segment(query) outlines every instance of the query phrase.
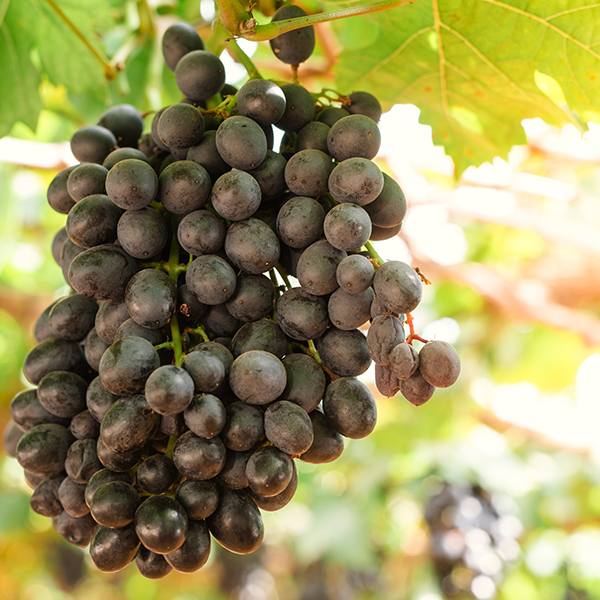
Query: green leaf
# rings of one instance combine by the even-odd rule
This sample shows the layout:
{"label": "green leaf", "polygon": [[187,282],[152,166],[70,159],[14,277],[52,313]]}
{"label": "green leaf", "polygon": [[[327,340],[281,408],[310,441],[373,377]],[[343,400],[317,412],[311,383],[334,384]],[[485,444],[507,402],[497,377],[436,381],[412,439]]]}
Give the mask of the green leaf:
{"label": "green leaf", "polygon": [[0,112],[0,137],[7,135],[15,121],[21,121],[34,130],[42,104],[38,89],[41,79],[31,60],[32,43],[27,34],[29,20],[20,1],[14,1],[9,5],[10,0],[5,0],[0,4],[0,78],[2,85],[3,108]]}
{"label": "green leaf", "polygon": [[571,111],[588,120],[599,118],[600,86],[594,83],[600,68],[600,30],[595,25],[600,17],[600,4],[593,0],[532,0],[418,0],[414,4],[385,12],[359,17],[380,28],[380,34],[367,48],[345,48],[336,67],[337,84],[340,91],[367,90],[379,97],[387,109],[396,103],[413,103],[421,109],[423,122],[432,126],[435,143],[442,144],[454,159],[458,174],[471,164],[477,165],[498,155],[506,156],[510,148],[526,141],[520,122],[525,118],[540,117],[551,123],[561,124],[578,117],[562,111],[536,84],[536,70],[556,80],[563,91]]}
{"label": "green leaf", "polygon": [[98,32],[107,29],[112,23],[106,3],[89,0],[53,0],[61,14],[46,0],[0,0],[0,78],[2,82],[3,110],[0,115],[0,136],[7,134],[16,121],[22,121],[34,130],[42,104],[39,91],[41,80],[40,69],[54,86],[64,85],[72,92],[105,97],[108,91],[102,64],[80,37],[85,38],[94,48],[99,48]]}

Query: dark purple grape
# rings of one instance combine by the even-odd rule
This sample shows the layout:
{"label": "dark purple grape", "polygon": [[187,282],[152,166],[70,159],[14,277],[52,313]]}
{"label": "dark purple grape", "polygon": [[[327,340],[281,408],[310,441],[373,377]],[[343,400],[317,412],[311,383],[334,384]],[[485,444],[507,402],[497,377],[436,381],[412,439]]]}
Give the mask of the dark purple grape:
{"label": "dark purple grape", "polygon": [[233,337],[230,345],[232,353],[236,358],[241,355],[249,351],[256,350],[268,352],[280,359],[286,354],[287,349],[288,339],[279,325],[270,319],[261,319],[242,326]]}
{"label": "dark purple grape", "polygon": [[252,450],[241,452],[227,449],[225,465],[215,480],[222,486],[234,490],[245,489],[248,485],[248,480],[246,476],[246,467],[249,459],[253,452]]}
{"label": "dark purple grape", "polygon": [[225,251],[230,261],[238,268],[252,274],[260,274],[270,270],[277,264],[280,254],[280,246],[277,236],[267,224],[257,218],[251,218],[233,223],[228,229],[225,240]]}
{"label": "dark purple grape", "polygon": [[[137,159],[150,163],[148,156],[140,150],[133,148],[127,147],[115,150],[108,155],[103,163],[103,167],[110,171],[113,166],[119,162],[126,159]],[[145,134],[149,136],[151,140],[151,134]]]}
{"label": "dark purple grape", "polygon": [[421,300],[423,292],[423,286],[419,275],[406,263],[399,261],[388,261],[379,267],[376,271],[373,282],[373,287],[378,298],[390,311],[401,313],[410,313],[417,307]]}
{"label": "dark purple grape", "polygon": [[273,284],[269,278],[261,274],[241,274],[237,279],[237,286],[232,296],[226,301],[226,305],[229,312],[236,318],[246,322],[257,321],[271,314],[275,299],[275,289]]}
{"label": "dark purple grape", "polygon": [[263,161],[267,154],[267,138],[259,124],[246,116],[233,116],[224,120],[217,130],[216,137],[217,150],[224,161],[230,166],[237,169],[246,170],[257,168]]}
{"label": "dark purple grape", "polygon": [[168,323],[176,310],[176,298],[177,290],[176,283],[165,273],[156,269],[149,268],[138,272],[128,282],[125,293],[125,301],[130,315],[137,324],[149,329],[160,329]]}
{"label": "dark purple grape", "polygon": [[236,275],[229,263],[219,256],[215,255],[202,255],[195,259],[188,268],[186,274],[186,284],[188,288],[196,297],[202,303],[208,305],[215,305],[224,303],[233,295],[236,285]]}
{"label": "dark purple grape", "polygon": [[83,372],[85,361],[84,353],[80,345],[76,341],[57,338],[51,338],[39,344],[30,350],[24,359],[23,371],[27,380],[35,386],[48,374],[55,371],[64,371]]}
{"label": "dark purple grape", "polygon": [[393,315],[382,315],[374,318],[369,328],[367,335],[367,343],[369,354],[375,363],[382,366],[389,365],[389,353],[398,345],[405,341],[405,333],[402,321]]}
{"label": "dark purple grape", "polygon": [[435,387],[426,381],[423,377],[418,367],[411,376],[404,380],[400,381],[400,393],[412,404],[416,406],[420,406],[428,401],[432,396],[435,391]]}
{"label": "dark purple grape", "polygon": [[75,373],[68,371],[54,371],[46,375],[39,383],[37,394],[40,404],[49,412],[56,416],[64,418],[71,418],[82,411],[86,409],[86,393],[88,385],[85,379]]}
{"label": "dark purple grape", "polygon": [[282,242],[293,248],[305,248],[320,239],[323,234],[323,225],[325,217],[325,211],[315,199],[301,196],[292,198],[285,203],[278,212],[276,224],[277,232]]}
{"label": "dark purple grape", "polygon": [[430,384],[438,388],[445,388],[449,387],[455,383],[460,373],[461,364],[458,354],[452,345],[447,342],[440,340],[434,340],[425,344],[421,349],[419,353],[419,369],[423,378]]}
{"label": "dark purple grape", "polygon": [[370,434],[374,429],[377,418],[377,406],[373,395],[366,385],[353,377],[342,377],[329,384],[326,390],[323,402],[323,408],[325,416],[330,426],[341,435],[354,439],[362,438]]}
{"label": "dark purple grape", "polygon": [[136,272],[138,267],[136,261],[122,249],[116,246],[108,245],[102,245],[84,251],[73,259],[68,268],[68,276],[70,284],[78,293],[96,300],[120,300],[124,298],[127,283]]}
{"label": "dark purple grape", "polygon": [[58,497],[65,511],[73,517],[82,517],[89,513],[89,508],[85,502],[85,483],[79,483],[67,476],[63,480],[60,485],[58,491]]}
{"label": "dark purple grape", "polygon": [[216,356],[209,354],[204,354],[193,352],[185,357],[182,363],[182,367],[187,371],[194,383],[194,388],[196,392],[211,392],[216,390],[223,382],[226,376],[225,367],[221,360]]}
{"label": "dark purple grape", "polygon": [[174,71],[180,59],[191,51],[204,50],[204,44],[194,27],[187,23],[183,22],[179,22],[171,25],[166,29],[162,39],[162,50],[164,59],[167,66],[171,71]]}
{"label": "dark purple grape", "polygon": [[62,249],[64,245],[68,238],[65,227],[60,228],[53,238],[51,248],[52,255],[55,261],[60,268],[61,262]]}
{"label": "dark purple grape", "polygon": [[107,349],[100,362],[99,375],[103,386],[111,393],[126,396],[141,393],[150,374],[160,366],[160,360],[158,354],[150,342],[138,337],[127,337],[114,343]]}
{"label": "dark purple grape", "polygon": [[185,215],[201,209],[206,203],[211,193],[211,182],[209,174],[201,165],[189,160],[179,160],[166,167],[161,173],[159,179],[159,188],[157,198],[170,213]]}
{"label": "dark purple grape", "polygon": [[396,377],[389,365],[387,366],[383,366],[376,364],[375,367],[375,383],[378,390],[383,396],[392,397],[396,395],[400,389],[400,385],[401,381]]}
{"label": "dark purple grape", "polygon": [[94,300],[78,294],[72,294],[56,302],[50,311],[48,319],[48,323],[55,336],[71,340],[83,340],[90,330],[94,327],[96,314],[98,310],[98,305]]}
{"label": "dark purple grape", "polygon": [[10,413],[15,425],[23,432],[29,431],[32,428],[45,423],[53,423],[68,426],[70,421],[69,417],[61,417],[54,415],[44,408],[39,400],[36,389],[29,389],[22,391],[15,395],[11,401],[10,408]]}
{"label": "dark purple grape", "polygon": [[97,371],[99,367],[99,363],[103,354],[109,346],[109,344],[100,339],[96,332],[95,328],[92,328],[86,337],[83,343],[85,357],[88,364],[94,371]]}
{"label": "dark purple grape", "polygon": [[80,163],[96,163],[101,165],[108,154],[114,150],[117,145],[117,140],[113,133],[107,128],[100,126],[89,126],[78,129],[72,136],[70,145],[72,153]]}
{"label": "dark purple grape", "polygon": [[131,256],[141,260],[156,256],[164,249],[168,241],[168,228],[161,214],[151,207],[146,207],[139,210],[125,211],[120,218],[117,225],[117,236],[120,246]]}
{"label": "dark purple grape", "polygon": [[93,163],[85,163],[77,166],[70,174],[67,181],[67,190],[72,199],[77,203],[88,196],[105,193],[105,180],[109,170],[103,166]]}
{"label": "dark purple grape", "polygon": [[94,474],[86,485],[85,496],[86,505],[90,506],[92,498],[99,488],[110,482],[117,481],[124,482],[129,484],[132,482],[131,477],[128,473],[112,471],[106,468],[94,473]]}
{"label": "dark purple grape", "polygon": [[226,407],[226,424],[222,431],[220,436],[225,446],[231,450],[242,451],[250,450],[258,445],[264,438],[264,427],[263,414],[261,410],[255,406],[247,404],[241,401],[236,401]]}
{"label": "dark purple grape", "polygon": [[345,251],[335,248],[326,240],[321,240],[312,244],[303,252],[298,261],[297,270],[297,277],[303,289],[313,295],[322,296],[332,293],[338,286],[336,275],[338,265],[347,255]]}
{"label": "dark purple grape", "polygon": [[257,181],[250,174],[243,171],[234,170],[224,174],[214,184],[211,196],[211,201],[214,208],[220,216],[229,221],[240,221],[248,218],[256,212],[261,202],[261,189]]}
{"label": "dark purple grape", "polygon": [[[384,172],[383,177],[383,187],[380,193],[373,201],[366,205],[365,209],[369,215],[374,226],[389,229],[394,231],[393,235],[397,234],[405,216],[407,208],[406,198],[402,190],[396,181]],[[379,239],[389,239],[382,237],[379,233]]]}
{"label": "dark purple grape", "polygon": [[286,108],[286,98],[281,88],[273,82],[263,79],[254,79],[247,82],[241,87],[237,95],[237,107],[241,115],[251,118],[262,126],[266,126],[276,123],[282,118]]}
{"label": "dark purple grape", "polygon": [[327,214],[323,224],[325,237],[331,245],[338,249],[348,251],[359,250],[369,239],[371,232],[371,222],[367,212],[361,207],[355,204],[347,203],[343,203],[332,208]]}
{"label": "dark purple grape", "polygon": [[202,567],[206,562],[210,554],[211,544],[211,540],[207,525],[205,521],[189,521],[186,539],[182,546],[174,551],[164,555],[165,559],[176,571],[184,573],[191,573],[196,571]]}
{"label": "dark purple grape", "polygon": [[329,178],[329,191],[336,201],[343,203],[351,203],[361,206],[368,205],[377,199],[381,193],[384,185],[384,178],[382,172],[376,164],[366,158],[354,157],[339,163],[333,170]]}
{"label": "dark purple grape", "polygon": [[175,550],[183,545],[188,531],[188,520],[184,509],[176,500],[168,496],[161,495],[147,498],[136,511],[135,520],[135,529],[140,540],[147,549],[160,554],[166,554]]}
{"label": "dark purple grape", "polygon": [[184,411],[184,419],[186,424],[190,430],[200,437],[207,439],[211,439],[220,433],[225,425],[226,419],[226,410],[221,400],[212,394],[203,393],[194,396],[190,404]]}
{"label": "dark purple grape", "polygon": [[3,447],[7,455],[15,459],[16,456],[16,447],[24,432],[16,426],[16,424],[11,420],[9,420],[4,429],[3,442]]}
{"label": "dark purple grape", "polygon": [[194,520],[199,520],[208,518],[216,510],[219,500],[219,493],[217,485],[212,481],[198,481],[187,479],[180,484],[177,490],[175,498],[184,508],[189,519]]}
{"label": "dark purple grape", "polygon": [[172,365],[165,365],[156,369],[148,378],[145,384],[145,389],[144,394],[149,405],[154,411],[161,415],[173,415],[178,414],[185,410],[192,400],[194,392],[194,383],[192,379],[185,369]]}
{"label": "dark purple grape", "polygon": [[199,143],[189,148],[186,158],[188,161],[192,161],[202,166],[208,173],[213,182],[217,180],[220,176],[230,170],[231,168],[223,159],[218,152],[216,142],[216,125],[214,130],[206,131]]}
{"label": "dark purple grape", "polygon": [[102,384],[99,375],[89,385],[86,392],[86,402],[87,408],[91,416],[100,424],[107,410],[119,397],[109,392]]}
{"label": "dark purple grape", "polygon": [[412,345],[405,343],[400,343],[392,349],[388,356],[389,365],[395,377],[400,380],[404,380],[411,376],[415,371],[418,368],[420,359],[417,351]]}
{"label": "dark purple grape", "polygon": [[276,316],[278,324],[286,335],[295,340],[305,341],[317,338],[324,333],[329,324],[326,300],[322,297],[311,294],[301,288],[293,288],[288,290],[278,299],[276,307]]}
{"label": "dark purple grape", "polygon": [[65,461],[65,470],[68,476],[74,481],[78,483],[87,483],[96,472],[102,469],[102,465],[97,457],[96,446],[96,439],[76,439],[69,449]]}
{"label": "dark purple grape", "polygon": [[180,436],[175,445],[173,453],[173,460],[179,472],[188,479],[201,480],[211,479],[219,473],[225,464],[226,453],[224,445],[220,438],[216,437],[209,439],[201,438],[191,431],[187,432]]}
{"label": "dark purple grape", "polygon": [[328,312],[330,321],[336,328],[344,330],[352,330],[360,327],[370,319],[370,310],[374,296],[373,288],[367,288],[364,292],[352,294],[348,293],[339,287],[329,298],[328,305]]}
{"label": "dark purple grape", "polygon": [[295,149],[298,152],[304,150],[312,149],[327,153],[327,137],[330,130],[330,126],[323,122],[319,121],[312,121],[300,129],[297,134]]}
{"label": "dark purple grape", "polygon": [[282,361],[286,371],[287,379],[286,387],[283,393],[281,394],[280,399],[296,403],[309,413],[317,407],[323,396],[326,385],[326,380],[322,369],[315,359],[305,354],[288,354]]}
{"label": "dark purple grape", "polygon": [[93,563],[100,571],[109,573],[116,572],[123,569],[133,561],[137,553],[140,546],[140,541],[136,533],[136,529],[132,524],[125,527],[112,529],[101,526],[95,533],[90,543],[90,557]]}
{"label": "dark purple grape", "polygon": [[158,428],[160,420],[158,414],[151,409],[143,395],[136,395],[126,398],[122,398],[113,403],[106,413],[101,423],[100,436],[104,444],[111,450],[118,452],[135,452],[142,449],[146,443],[150,440]]}
{"label": "dark purple grape", "polygon": [[336,272],[336,278],[341,289],[350,294],[357,294],[365,291],[371,286],[375,271],[373,263],[367,258],[359,254],[354,254],[346,257],[339,263]]}
{"label": "dark purple grape", "polygon": [[220,501],[217,509],[207,520],[210,532],[219,544],[228,550],[237,554],[248,554],[256,550],[262,542],[264,531],[264,527],[260,513],[255,503],[249,495],[243,490],[236,491],[222,488],[220,494]]}
{"label": "dark purple grape", "polygon": [[[225,69],[218,56],[203,50],[194,50],[185,54],[178,62],[175,69],[175,79],[177,86],[184,95],[196,101],[205,100],[220,92],[225,83]],[[188,147],[195,144],[189,144]]]}
{"label": "dark purple grape", "polygon": [[98,335],[105,343],[112,344],[115,340],[115,334],[121,324],[130,318],[125,301],[106,301],[101,303],[95,318],[95,328]]}
{"label": "dark purple grape", "polygon": [[108,173],[106,180],[106,193],[113,203],[124,210],[138,210],[147,206],[156,198],[158,191],[158,179],[154,170],[147,162],[136,159],[126,159],[115,164]]}
{"label": "dark purple grape", "polygon": [[[284,33],[270,40],[270,46],[275,56],[281,61],[287,64],[294,65],[298,65],[308,59],[311,55],[315,46],[315,37],[314,28],[311,24],[310,26],[305,27]],[[294,5],[287,5],[279,8],[272,17],[272,22],[307,16],[307,14],[301,7]]]}
{"label": "dark purple grape", "polygon": [[143,131],[143,118],[139,111],[133,106],[129,104],[121,104],[110,108],[99,119],[98,124],[110,130],[114,135],[117,141],[118,146],[122,148],[129,147],[135,148]]}
{"label": "dark purple grape", "polygon": [[117,452],[112,450],[105,446],[101,438],[98,438],[97,453],[100,461],[106,469],[123,473],[128,472],[135,467],[140,462],[142,455],[142,450],[131,452]]}
{"label": "dark purple grape", "polygon": [[343,451],[344,447],[344,443],[342,435],[333,429],[329,424],[324,414],[319,410],[314,410],[309,414],[313,428],[314,436],[313,442],[309,449],[299,457],[302,461],[314,464],[318,464],[327,463],[337,459]]}
{"label": "dark purple grape", "polygon": [[246,466],[246,475],[248,483],[253,492],[265,497],[272,497],[284,491],[291,479],[293,472],[293,463],[289,456],[274,446],[265,446],[256,450],[250,457]]}
{"label": "dark purple grape", "polygon": [[289,503],[296,491],[298,483],[298,478],[296,466],[293,462],[293,472],[290,482],[284,490],[275,496],[267,497],[262,496],[250,490],[250,493],[255,503],[261,510],[270,511],[275,511],[279,510]]}
{"label": "dark purple grape", "polygon": [[268,440],[283,452],[292,456],[300,455],[307,451],[313,442],[314,436],[311,421],[306,411],[296,404],[288,401],[277,401],[270,405],[265,412],[264,418],[265,434]]}
{"label": "dark purple grape", "polygon": [[206,210],[199,210],[186,215],[179,224],[177,232],[178,240],[183,249],[191,254],[196,256],[214,254],[220,250],[223,245],[225,239],[226,229],[225,225],[219,217]]}
{"label": "dark purple grape", "polygon": [[47,517],[57,517],[62,513],[63,508],[58,495],[59,487],[63,480],[62,476],[44,479],[35,489],[29,501],[31,507],[34,512]]}
{"label": "dark purple grape", "polygon": [[285,97],[286,103],[284,112],[280,119],[276,122],[276,126],[280,129],[287,132],[297,132],[313,120],[315,113],[315,102],[310,92],[300,85],[291,83],[281,86],[281,90]]}
{"label": "dark purple grape", "polygon": [[298,152],[291,157],[286,166],[285,173],[285,179],[289,189],[295,194],[299,196],[306,196],[315,198],[328,192],[328,180],[333,169],[334,165],[330,157],[319,150],[307,149]]}
{"label": "dark purple grape", "polygon": [[217,357],[223,364],[225,368],[225,373],[227,377],[234,359],[234,358],[229,349],[217,342],[214,341],[210,342],[204,342],[197,345],[192,349],[192,352],[207,352]]}
{"label": "dark purple grape", "polygon": [[273,354],[260,350],[254,350],[243,353],[234,360],[229,377],[229,383],[234,394],[240,399],[247,403],[260,405],[269,403],[279,397],[285,388],[286,384],[286,371],[281,361]]}
{"label": "dark purple grape", "polygon": [[97,489],[91,498],[90,507],[90,511],[95,521],[100,525],[111,528],[120,528],[130,524],[134,521],[135,513],[141,502],[139,494],[133,486],[129,483],[121,481],[112,481],[106,483]]}
{"label": "dark purple grape", "polygon": [[328,153],[340,162],[353,157],[360,157],[373,160],[379,150],[381,139],[380,131],[376,123],[368,117],[358,114],[352,114],[337,121],[333,124],[328,135]]}
{"label": "dark purple grape", "polygon": [[71,208],[75,205],[75,201],[69,194],[67,186],[69,175],[80,165],[73,165],[61,171],[54,177],[49,186],[47,192],[47,200],[52,209],[61,214],[68,214]]}
{"label": "dark purple grape", "polygon": [[179,474],[172,459],[161,454],[157,454],[147,458],[140,464],[136,473],[136,481],[138,486],[143,490],[151,494],[159,494],[167,492],[180,478]]}
{"label": "dark purple grape", "polygon": [[89,410],[84,410],[72,418],[70,425],[70,431],[75,438],[79,440],[96,440],[99,434],[99,423],[92,415]]}
{"label": "dark purple grape", "polygon": [[317,349],[324,364],[334,373],[343,377],[355,377],[365,372],[371,364],[371,359],[369,355],[366,338],[361,331],[357,329],[347,331],[331,328],[318,340]]}
{"label": "dark purple grape", "polygon": [[70,515],[64,510],[56,519],[55,523],[55,527],[57,531],[64,539],[70,543],[84,548],[89,545],[93,535],[98,526],[89,513],[81,517],[77,518]]}
{"label": "dark purple grape", "polygon": [[319,112],[317,117],[318,121],[324,123],[330,128],[338,121],[343,118],[350,115],[349,111],[343,108],[339,107],[330,106],[325,108]]}
{"label": "dark purple grape", "polygon": [[169,563],[165,559],[164,555],[155,553],[147,549],[142,545],[141,545],[135,558],[136,567],[141,575],[148,579],[161,579],[170,573],[173,569]]}

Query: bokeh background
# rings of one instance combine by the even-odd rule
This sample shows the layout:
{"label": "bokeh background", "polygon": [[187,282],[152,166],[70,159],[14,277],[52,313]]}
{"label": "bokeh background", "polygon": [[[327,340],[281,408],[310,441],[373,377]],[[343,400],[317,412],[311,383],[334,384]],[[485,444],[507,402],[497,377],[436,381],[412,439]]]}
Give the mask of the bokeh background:
{"label": "bokeh background", "polygon": [[[438,390],[427,404],[417,409],[402,398],[378,397],[370,371],[364,377],[378,398],[379,418],[375,431],[366,439],[348,442],[341,458],[329,465],[298,464],[300,483],[295,499],[279,513],[265,513],[265,542],[253,556],[237,557],[215,545],[207,566],[192,576],[173,573],[159,582],[143,579],[132,566],[112,576],[95,571],[86,552],[68,545],[52,530],[50,522],[29,509],[29,489],[14,458],[0,456],[0,597],[12,600],[103,600],[426,600],[459,599],[578,600],[600,598],[600,310],[600,124],[556,128],[535,117],[522,122],[527,142],[513,148],[508,157],[468,169],[456,179],[452,159],[432,143],[431,129],[419,124],[419,108],[398,104],[380,120],[383,142],[377,163],[402,185],[410,205],[400,236],[375,245],[382,258],[404,260],[420,268],[432,282],[414,315],[418,333],[456,345],[462,360],[461,379],[449,390]],[[207,31],[215,9],[211,0],[199,2],[113,2],[123,12],[102,39],[108,48],[123,53],[126,68],[113,85],[109,98],[79,93],[41,78],[42,110],[36,128],[17,122],[0,143],[0,425],[8,423],[10,399],[27,384],[21,373],[22,360],[33,344],[32,327],[44,307],[67,290],[50,250],[51,240],[66,218],[51,211],[44,194],[55,173],[74,161],[66,141],[80,125],[94,123],[110,103],[128,101],[149,112],[177,100],[171,73],[163,71],[155,47],[140,44],[145,14],[150,20],[155,41],[169,24],[182,17]],[[314,67],[300,72],[301,82],[315,92],[325,85],[338,48],[335,27],[318,26]],[[267,44],[240,44],[267,76],[290,80],[290,74],[274,63]],[[224,53],[229,83],[243,82],[244,70]]]}

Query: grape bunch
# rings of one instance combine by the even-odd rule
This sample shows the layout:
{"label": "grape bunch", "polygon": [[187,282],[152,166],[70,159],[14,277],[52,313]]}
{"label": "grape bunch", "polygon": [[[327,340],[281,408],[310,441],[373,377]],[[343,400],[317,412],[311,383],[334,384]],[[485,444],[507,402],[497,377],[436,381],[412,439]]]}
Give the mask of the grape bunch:
{"label": "grape bunch", "polygon": [[[168,28],[163,39],[164,57],[183,95],[181,102],[158,110],[147,134],[139,111],[127,104],[109,109],[95,125],[78,129],[70,143],[78,164],[57,174],[46,193],[51,207],[66,216],[66,225],[53,237],[52,252],[72,292],[49,305],[34,325],[35,347],[27,354],[22,371],[32,387],[13,398],[5,446],[21,465],[33,490],[31,507],[51,519],[57,531],[71,543],[89,548],[92,561],[101,571],[114,572],[134,561],[143,576],[158,579],[172,570],[191,573],[207,562],[213,538],[232,553],[246,554],[258,549],[264,535],[260,510],[275,511],[289,503],[299,482],[294,460],[325,464],[341,456],[345,438],[362,439],[376,427],[377,409],[373,393],[358,378],[375,360],[378,389],[388,397],[400,391],[414,405],[425,403],[437,387],[448,387],[457,379],[460,365],[456,352],[446,342],[429,341],[417,353],[411,314],[423,296],[421,276],[404,262],[379,260],[370,243],[397,235],[407,207],[401,187],[372,161],[379,149],[381,105],[369,92],[355,92],[332,105],[295,82],[281,86],[263,79],[251,79],[238,90],[226,84],[221,59],[206,51],[194,28],[182,23]],[[309,28],[282,35],[271,43],[277,57],[295,67],[311,54],[315,36]],[[273,150],[273,125],[285,133],[279,153]],[[286,7],[274,19],[295,17],[299,8]],[[359,330],[371,320],[367,337]],[[404,320],[411,326],[406,338]]]}
{"label": "grape bunch", "polygon": [[425,509],[425,518],[430,529],[433,563],[438,582],[446,597],[475,598],[492,598],[503,580],[506,569],[520,554],[518,539],[522,531],[522,525],[516,514],[516,506],[513,500],[498,494],[491,494],[479,486],[463,485],[444,482],[428,502]]}

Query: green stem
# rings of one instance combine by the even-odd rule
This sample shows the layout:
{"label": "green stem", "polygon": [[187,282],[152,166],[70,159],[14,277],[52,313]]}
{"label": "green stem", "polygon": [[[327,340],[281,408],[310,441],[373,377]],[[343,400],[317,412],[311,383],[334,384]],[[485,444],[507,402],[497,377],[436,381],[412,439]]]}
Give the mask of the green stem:
{"label": "green stem", "polygon": [[186,330],[188,334],[189,333],[199,335],[201,336],[204,342],[209,342],[211,341],[207,334],[202,326],[198,326],[198,327]]}
{"label": "green stem", "polygon": [[262,79],[262,77],[251,59],[239,46],[235,39],[229,39],[226,48],[240,64],[242,64],[248,73],[250,79]]}
{"label": "green stem", "polygon": [[213,96],[207,99],[206,101],[206,105],[208,110],[213,110],[219,107],[223,101],[223,96],[219,93],[218,93]]}
{"label": "green stem", "polygon": [[[177,313],[174,313],[171,319],[170,323],[172,338],[173,349],[175,357],[175,365],[180,366],[184,357],[182,345],[182,340],[177,317]],[[171,243],[168,265],[168,270],[169,276],[174,282],[176,287],[179,271],[179,255],[180,247],[177,238],[177,236],[173,235]]]}
{"label": "green stem", "polygon": [[167,341],[162,343],[155,346],[154,347],[156,351],[163,349],[170,349],[174,350],[174,343],[171,341]]}
{"label": "green stem", "polygon": [[90,51],[94,56],[103,66],[106,79],[110,81],[115,78],[119,69],[114,63],[110,61],[94,46],[90,42],[67,16],[56,3],[54,0],[46,0],[46,1],[64,23],[82,42]]}
{"label": "green stem", "polygon": [[275,267],[277,271],[283,280],[285,284],[287,289],[292,289],[293,286],[289,280],[289,275],[288,273],[280,263],[277,263],[276,267]]}
{"label": "green stem", "polygon": [[226,30],[232,35],[240,35],[240,28],[243,23],[256,22],[247,11],[246,11],[238,0],[215,0],[218,8],[219,20]]}
{"label": "green stem", "polygon": [[167,448],[165,452],[165,456],[172,459],[173,457],[173,450],[178,438],[176,437],[178,436],[170,436]]}
{"label": "green stem", "polygon": [[[246,39],[254,41],[264,41],[272,39],[284,33],[307,26],[339,19],[382,11],[410,4],[417,0],[380,0],[378,2],[300,17],[261,25],[257,25],[254,19],[248,18],[246,22],[240,22],[236,31],[230,29],[225,25],[230,33],[237,34]],[[226,0],[217,0],[219,7]]]}
{"label": "green stem", "polygon": [[375,259],[379,267],[380,266],[384,264],[384,262],[385,262],[372,246],[371,242],[366,242],[364,246],[369,253],[373,259]]}

